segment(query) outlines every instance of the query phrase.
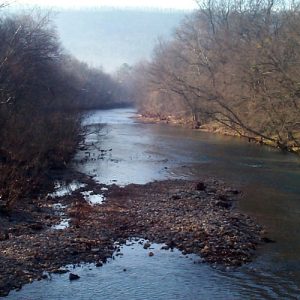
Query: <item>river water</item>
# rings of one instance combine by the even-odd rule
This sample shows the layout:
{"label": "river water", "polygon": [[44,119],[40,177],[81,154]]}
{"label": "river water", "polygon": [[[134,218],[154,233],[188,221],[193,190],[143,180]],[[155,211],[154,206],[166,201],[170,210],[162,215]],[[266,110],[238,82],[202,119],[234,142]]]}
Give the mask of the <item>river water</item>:
{"label": "river water", "polygon": [[143,124],[133,118],[135,112],[131,109],[117,109],[104,111],[95,111],[87,114],[83,122],[89,133],[85,141],[90,145],[87,150],[79,151],[74,160],[74,166],[81,171],[92,176],[100,183],[124,185],[131,183],[145,183],[150,181],[171,178],[195,179],[209,177],[218,178],[243,191],[243,198],[238,204],[240,209],[253,217],[268,229],[268,237],[274,239],[277,243],[267,244],[258,250],[257,256],[252,263],[234,270],[222,270],[203,264],[193,263],[198,259],[194,257],[184,258],[179,251],[171,252],[160,250],[161,245],[153,245],[154,257],[148,257],[147,253],[138,242],[122,248],[123,256],[119,256],[100,269],[89,265],[82,266],[74,271],[82,276],[79,281],[69,282],[66,275],[54,275],[51,280],[46,280],[25,286],[20,292],[12,292],[6,299],[236,299],[300,299],[300,160],[295,155],[283,153],[275,149],[251,144],[237,138],[227,137],[161,124]]}

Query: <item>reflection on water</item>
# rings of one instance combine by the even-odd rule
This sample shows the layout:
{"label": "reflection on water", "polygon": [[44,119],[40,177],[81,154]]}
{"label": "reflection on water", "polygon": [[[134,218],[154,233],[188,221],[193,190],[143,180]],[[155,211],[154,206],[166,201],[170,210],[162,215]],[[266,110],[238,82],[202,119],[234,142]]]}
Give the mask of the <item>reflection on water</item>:
{"label": "reflection on water", "polygon": [[70,224],[70,219],[65,218],[67,219],[62,219],[60,223],[52,226],[51,228],[55,230],[63,230],[69,227],[70,226],[69,222]]}
{"label": "reflection on water", "polygon": [[80,183],[77,181],[73,181],[69,183],[57,181],[54,183],[54,187],[55,191],[54,192],[47,195],[53,198],[57,198],[62,197],[67,195],[71,195],[72,193],[80,188],[85,186],[85,184]]}
{"label": "reflection on water", "polygon": [[[75,158],[77,168],[93,177],[101,183],[125,185],[129,183],[142,183],[169,178],[188,178],[192,179],[209,176],[219,178],[243,190],[243,198],[239,204],[240,208],[256,218],[269,229],[269,236],[278,243],[266,245],[258,251],[258,257],[253,263],[233,271],[224,272],[210,267],[204,264],[195,264],[187,259],[179,259],[180,252],[158,252],[154,257],[148,258],[144,250],[137,246],[124,248],[124,257],[115,260],[100,270],[86,267],[82,269],[84,275],[78,282],[70,283],[55,276],[51,282],[33,284],[26,293],[21,292],[13,295],[24,295],[20,299],[69,299],[71,294],[73,299],[170,299],[296,299],[300,293],[300,197],[300,161],[296,156],[282,153],[275,149],[249,144],[243,140],[195,131],[173,126],[142,124],[138,123],[131,117],[135,111],[125,109],[119,110],[97,111],[90,114],[83,122],[91,133],[87,137],[88,151],[80,151]],[[52,296],[42,298],[37,284],[42,284]],[[93,133],[95,128],[102,128],[101,132]],[[106,123],[105,127],[97,125]],[[124,275],[123,268],[128,270]]]}
{"label": "reflection on water", "polygon": [[[292,297],[297,297],[297,289],[288,282],[257,269],[248,267],[238,270],[222,270],[214,269],[205,264],[201,264],[199,259],[195,256],[185,256],[176,250],[172,251],[161,250],[162,245],[152,244],[151,249],[145,250],[141,244],[131,242],[121,248],[121,254],[101,268],[96,268],[92,265],[85,265],[75,268],[69,266],[70,271],[82,277],[77,281],[69,282],[68,274],[58,275],[53,275],[50,281],[35,282],[25,287],[22,292],[12,292],[8,298],[13,299],[71,299],[118,299],[227,299],[268,299]],[[150,251],[154,253],[152,257],[148,255]],[[274,285],[274,280],[278,280],[278,284]]]}
{"label": "reflection on water", "polygon": [[92,205],[101,204],[102,204],[105,199],[105,196],[101,194],[94,194],[93,191],[83,191],[85,192],[81,192],[81,193],[84,197],[85,200]]}

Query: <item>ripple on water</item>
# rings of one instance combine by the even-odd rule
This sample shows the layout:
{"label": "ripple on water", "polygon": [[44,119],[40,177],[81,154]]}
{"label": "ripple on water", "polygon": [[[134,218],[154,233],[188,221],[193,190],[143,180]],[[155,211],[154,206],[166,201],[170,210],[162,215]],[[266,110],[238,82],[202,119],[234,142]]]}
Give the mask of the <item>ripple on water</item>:
{"label": "ripple on water", "polygon": [[[122,246],[120,251],[123,255],[116,256],[114,260],[111,260],[101,268],[97,268],[92,264],[85,264],[79,267],[67,266],[72,272],[82,277],[77,281],[69,282],[68,274],[52,275],[51,279],[37,282],[27,285],[19,292],[12,291],[6,299],[29,299],[33,300],[42,299],[70,299],[70,294],[74,300],[95,299],[222,299],[279,299],[283,295],[294,295],[298,291],[291,288],[287,290],[279,279],[263,273],[255,269],[246,266],[243,271],[231,269],[228,271],[217,269],[202,263],[200,258],[195,255],[184,256],[179,250],[169,251],[161,250],[162,244],[152,244],[150,248],[145,250],[140,242],[136,241],[133,243],[128,241],[127,246]],[[154,253],[153,257],[148,256],[150,251]],[[276,286],[273,281],[277,281]]]}
{"label": "ripple on water", "polygon": [[[38,282],[25,286],[19,293],[11,292],[9,299],[125,299],[299,299],[300,291],[295,282],[299,282],[299,255],[293,260],[287,260],[286,253],[295,252],[299,247],[299,238],[298,231],[299,215],[294,213],[299,211],[299,164],[293,156],[280,154],[277,150],[247,144],[241,140],[212,135],[170,126],[136,124],[128,117],[135,113],[131,110],[115,110],[111,111],[96,111],[84,120],[87,125],[105,123],[109,124],[99,141],[95,135],[90,142],[99,142],[102,149],[113,149],[103,156],[98,152],[79,167],[83,173],[93,175],[102,183],[112,184],[144,183],[149,181],[170,178],[192,178],[211,175],[220,177],[239,185],[248,193],[241,203],[251,212],[261,217],[273,231],[274,239],[280,241],[270,250],[264,250],[269,258],[262,257],[251,264],[235,270],[224,271],[213,268],[205,264],[194,264],[193,259],[185,258],[177,249],[173,252],[160,250],[160,245],[153,245],[154,257],[148,257],[148,251],[138,244],[125,247],[120,251],[125,255],[117,257],[102,268],[96,268],[91,265],[85,265],[73,271],[82,276],[77,282],[69,282],[68,275],[53,275],[51,280]],[[284,265],[281,271],[277,272],[278,260],[281,254]],[[287,192],[293,192],[294,198],[285,196]],[[295,279],[289,272],[295,268]],[[287,266],[288,261],[292,262],[296,267]],[[281,241],[283,235],[288,241]],[[271,187],[274,193],[268,192]]]}

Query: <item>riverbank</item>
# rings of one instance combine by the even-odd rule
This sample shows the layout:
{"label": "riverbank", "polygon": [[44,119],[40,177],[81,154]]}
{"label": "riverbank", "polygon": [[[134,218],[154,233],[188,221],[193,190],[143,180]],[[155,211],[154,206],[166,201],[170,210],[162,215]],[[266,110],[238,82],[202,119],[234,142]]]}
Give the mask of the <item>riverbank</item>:
{"label": "riverbank", "polygon": [[[181,126],[195,130],[217,134],[235,137],[244,139],[251,143],[268,146],[274,148],[281,148],[278,145],[271,141],[260,137],[247,137],[247,134],[240,134],[236,131],[228,127],[222,125],[216,122],[209,123],[200,125],[195,127],[193,120],[189,119],[180,118],[176,118],[172,116],[164,117],[151,116],[140,114],[138,114],[136,118],[141,122],[146,123],[151,123],[155,124],[156,123],[169,124],[179,126]],[[300,153],[300,148],[295,146],[296,147],[290,147],[284,150],[299,155]]]}
{"label": "riverbank", "polygon": [[[24,284],[49,277],[44,272],[64,272],[60,267],[69,264],[93,262],[99,267],[118,250],[114,242],[125,243],[129,237],[140,237],[156,243],[164,243],[166,250],[176,247],[184,253],[194,253],[200,255],[204,262],[226,266],[238,266],[251,260],[258,245],[264,241],[262,228],[247,216],[237,211],[234,203],[240,197],[239,192],[213,179],[198,182],[179,180],[171,180],[155,182],[143,185],[131,184],[125,187],[96,184],[90,177],[75,173],[76,179],[82,183],[72,194],[57,198],[48,196],[44,198],[28,199],[10,216],[0,216],[1,231],[0,254],[1,259],[0,274],[0,295],[5,296],[11,289],[20,289]],[[86,201],[84,194],[87,190],[94,194],[101,194],[105,200],[102,204],[94,205]],[[61,222],[62,215],[70,222],[66,228],[59,230],[52,226]],[[144,247],[148,248],[151,244],[145,243]],[[61,208],[57,214],[57,206]]]}

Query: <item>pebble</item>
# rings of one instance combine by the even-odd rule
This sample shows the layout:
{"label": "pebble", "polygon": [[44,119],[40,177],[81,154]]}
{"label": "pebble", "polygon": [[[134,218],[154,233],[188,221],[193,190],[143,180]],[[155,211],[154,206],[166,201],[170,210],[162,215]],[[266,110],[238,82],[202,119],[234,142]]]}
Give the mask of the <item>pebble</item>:
{"label": "pebble", "polygon": [[99,262],[94,265],[97,267],[102,267],[103,265],[103,263],[101,262]]}
{"label": "pebble", "polygon": [[[124,245],[130,236],[134,240],[145,239],[141,243],[145,249],[150,250],[151,242],[166,244],[161,248],[167,250],[177,248],[185,253],[191,253],[198,254],[203,262],[231,267],[240,265],[251,261],[256,247],[259,243],[268,242],[267,238],[261,239],[261,228],[247,216],[238,212],[234,206],[227,207],[227,203],[237,200],[239,194],[231,192],[230,188],[226,188],[222,183],[208,179],[197,182],[192,182],[181,180],[170,180],[150,183],[145,185],[129,185],[125,187],[119,187],[115,185],[108,187],[107,200],[103,205],[91,208],[80,194],[81,190],[71,196],[62,197],[59,202],[68,207],[63,213],[71,219],[69,228],[54,231],[47,229],[48,225],[56,223],[59,217],[50,211],[56,199],[48,199],[36,204],[41,207],[41,212],[35,215],[36,224],[43,223],[43,229],[35,230],[29,226],[20,224],[13,225],[9,223],[11,228],[3,228],[0,218],[1,230],[10,234],[9,239],[3,239],[0,243],[0,254],[1,258],[0,273],[0,296],[4,296],[12,289],[17,286],[21,286],[35,279],[44,278],[43,271],[64,270],[59,267],[71,264],[76,265],[81,262],[96,262],[96,266],[100,267],[113,255],[116,245]],[[85,180],[86,188],[100,194],[103,185],[97,184],[90,178]],[[80,279],[78,275],[69,273],[70,280]],[[30,269],[30,275],[21,271]],[[154,252],[148,252],[149,257],[154,256]],[[14,260],[9,259],[13,252]],[[18,261],[22,262],[21,268]]]}
{"label": "pebble", "polygon": [[69,280],[71,281],[80,279],[80,276],[76,274],[70,273],[69,276]]}
{"label": "pebble", "polygon": [[145,249],[146,249],[150,248],[151,244],[148,242],[146,242],[143,247]]}
{"label": "pebble", "polygon": [[65,269],[57,269],[53,271],[52,272],[52,273],[57,274],[64,274],[69,272],[69,270]]}

